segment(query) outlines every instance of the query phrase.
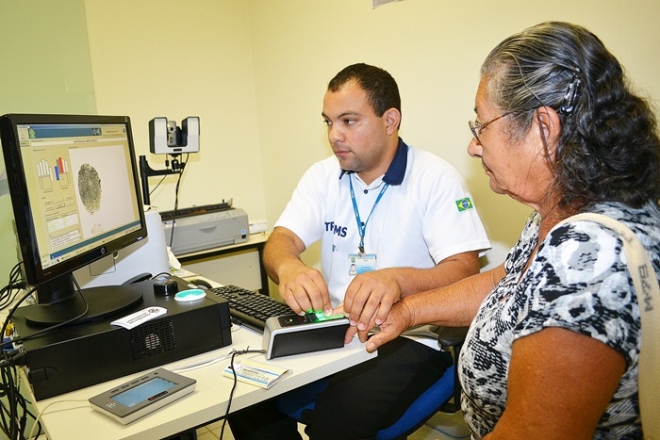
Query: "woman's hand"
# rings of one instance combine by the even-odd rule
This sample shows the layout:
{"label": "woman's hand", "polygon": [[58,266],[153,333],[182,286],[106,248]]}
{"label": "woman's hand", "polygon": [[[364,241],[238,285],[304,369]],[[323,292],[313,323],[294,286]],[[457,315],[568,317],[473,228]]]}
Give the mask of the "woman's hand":
{"label": "woman's hand", "polygon": [[[405,301],[398,301],[391,309],[385,320],[380,325],[380,331],[367,340],[366,347],[369,352],[373,352],[383,345],[399,336],[412,325],[413,320],[413,316]],[[361,339],[366,337],[367,331],[359,331]],[[354,329],[356,327],[352,327],[348,330]]]}

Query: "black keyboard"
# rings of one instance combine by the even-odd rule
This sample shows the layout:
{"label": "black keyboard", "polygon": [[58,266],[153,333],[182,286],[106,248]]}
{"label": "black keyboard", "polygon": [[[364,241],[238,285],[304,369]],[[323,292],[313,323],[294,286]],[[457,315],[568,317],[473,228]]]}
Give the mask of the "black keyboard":
{"label": "black keyboard", "polygon": [[232,320],[238,324],[247,326],[258,331],[263,332],[265,325],[265,321],[270,317],[290,314],[294,313],[287,304],[278,301],[268,296],[261,294],[233,285],[227,285],[219,287],[213,288],[207,291],[228,300]]}

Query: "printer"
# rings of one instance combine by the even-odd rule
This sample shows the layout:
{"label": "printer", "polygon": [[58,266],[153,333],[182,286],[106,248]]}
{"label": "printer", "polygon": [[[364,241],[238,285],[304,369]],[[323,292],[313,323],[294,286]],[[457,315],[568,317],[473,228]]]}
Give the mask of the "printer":
{"label": "printer", "polygon": [[226,203],[199,206],[173,211],[161,212],[166,241],[176,256],[248,241],[249,227],[248,217],[244,210],[232,207]]}

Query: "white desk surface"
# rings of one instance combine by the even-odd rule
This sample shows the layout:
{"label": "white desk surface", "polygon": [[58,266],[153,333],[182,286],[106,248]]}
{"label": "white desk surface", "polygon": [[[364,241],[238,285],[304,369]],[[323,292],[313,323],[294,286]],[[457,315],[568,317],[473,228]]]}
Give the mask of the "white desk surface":
{"label": "white desk surface", "polygon": [[[124,425],[91,408],[87,399],[144,374],[152,369],[40,401],[35,402],[36,411],[42,414],[42,424],[50,440],[74,440],[78,439],[113,440],[138,440],[159,439],[206,424],[224,417],[233,380],[222,376],[222,371],[230,360],[226,360],[181,373],[198,381],[194,392],[128,425]],[[231,404],[231,413],[373,358],[376,354],[367,352],[364,345],[356,338],[352,343],[342,348],[311,353],[277,358],[267,361],[263,354],[248,354],[235,357],[235,362],[248,357],[264,362],[268,362],[293,370],[292,374],[268,390],[238,381]],[[226,355],[230,349],[261,348],[262,335],[247,328],[239,328],[232,332],[233,345],[165,365],[169,370],[176,370],[201,361]]]}

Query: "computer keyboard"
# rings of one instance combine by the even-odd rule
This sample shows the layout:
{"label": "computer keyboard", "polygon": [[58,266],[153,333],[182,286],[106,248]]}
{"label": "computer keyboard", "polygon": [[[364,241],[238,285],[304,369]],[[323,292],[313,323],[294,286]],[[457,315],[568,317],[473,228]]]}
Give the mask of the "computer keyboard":
{"label": "computer keyboard", "polygon": [[246,326],[258,331],[263,332],[265,326],[265,322],[269,317],[286,315],[293,313],[289,306],[274,299],[268,296],[261,294],[233,285],[226,285],[213,288],[207,291],[228,300],[232,320],[238,324]]}

